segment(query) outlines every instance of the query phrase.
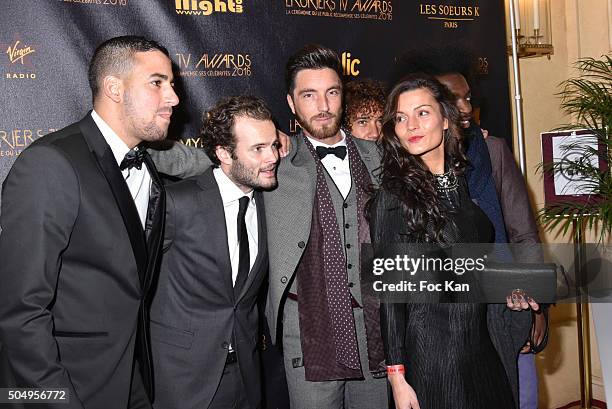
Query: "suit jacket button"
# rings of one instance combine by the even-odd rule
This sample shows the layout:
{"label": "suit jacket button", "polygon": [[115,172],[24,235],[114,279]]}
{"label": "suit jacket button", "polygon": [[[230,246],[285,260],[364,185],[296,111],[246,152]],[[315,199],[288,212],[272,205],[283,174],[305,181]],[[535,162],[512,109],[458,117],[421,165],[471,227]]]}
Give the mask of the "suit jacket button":
{"label": "suit jacket button", "polygon": [[221,345],[223,349],[228,349],[229,347],[229,343],[224,341]]}
{"label": "suit jacket button", "polygon": [[298,244],[298,247],[302,249],[305,247],[305,243],[304,241],[300,241]]}
{"label": "suit jacket button", "polygon": [[282,276],[280,280],[283,284],[287,283],[288,280],[286,276]]}
{"label": "suit jacket button", "polygon": [[353,282],[349,282],[348,284],[349,285],[347,286],[352,288],[354,285],[354,283]]}

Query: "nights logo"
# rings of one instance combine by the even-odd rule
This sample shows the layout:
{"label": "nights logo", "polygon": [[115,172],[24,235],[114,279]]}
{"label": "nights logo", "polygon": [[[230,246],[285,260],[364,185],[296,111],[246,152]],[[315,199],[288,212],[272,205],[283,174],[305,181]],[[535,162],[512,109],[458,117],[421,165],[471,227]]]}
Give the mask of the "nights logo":
{"label": "nights logo", "polygon": [[243,13],[243,0],[175,0],[175,9],[177,14],[186,15],[208,16],[214,13]]}

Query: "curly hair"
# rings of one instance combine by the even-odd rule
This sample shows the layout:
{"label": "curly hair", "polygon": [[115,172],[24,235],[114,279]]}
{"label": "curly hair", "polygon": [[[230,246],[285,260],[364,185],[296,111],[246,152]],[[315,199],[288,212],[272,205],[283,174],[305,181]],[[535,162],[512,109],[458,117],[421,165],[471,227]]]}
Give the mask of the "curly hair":
{"label": "curly hair", "polygon": [[200,132],[200,137],[203,142],[203,148],[215,166],[219,166],[220,162],[216,154],[216,147],[222,147],[233,155],[236,147],[236,140],[233,129],[236,117],[247,117],[258,120],[273,120],[272,114],[263,100],[257,97],[248,95],[239,95],[225,98],[220,101],[211,109],[203,114],[203,123]]}
{"label": "curly hair", "polygon": [[411,74],[394,86],[388,97],[383,120],[382,135],[379,141],[382,156],[380,172],[381,180],[380,188],[398,198],[402,205],[408,232],[418,241],[439,243],[443,241],[441,233],[447,221],[447,217],[438,196],[434,177],[421,158],[410,154],[403,146],[395,131],[395,120],[400,94],[419,89],[428,90],[439,104],[442,116],[448,120],[448,129],[444,136],[445,163],[458,175],[463,173],[468,163],[462,148],[462,137],[459,112],[455,105],[454,98],[450,91],[433,77],[426,74]]}
{"label": "curly hair", "polygon": [[382,112],[384,109],[386,96],[385,91],[385,87],[383,82],[366,79],[367,80],[351,81],[344,86],[344,108],[343,124],[344,128],[350,131],[352,122],[357,118],[357,115],[364,113],[369,115],[378,112]]}

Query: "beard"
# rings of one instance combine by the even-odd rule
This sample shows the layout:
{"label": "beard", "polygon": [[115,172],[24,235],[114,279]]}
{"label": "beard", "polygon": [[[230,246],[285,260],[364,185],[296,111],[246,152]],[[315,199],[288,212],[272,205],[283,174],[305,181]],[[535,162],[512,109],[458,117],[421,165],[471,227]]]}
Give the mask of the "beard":
{"label": "beard", "polygon": [[129,121],[128,125],[131,131],[138,140],[152,142],[162,140],[166,138],[168,130],[168,127],[161,128],[155,121],[155,117],[149,122],[143,124],[142,111],[141,113],[132,100],[128,91],[126,90],[124,97],[124,104],[125,116]]}
{"label": "beard", "polygon": [[249,168],[237,158],[233,158],[233,162],[229,174],[230,178],[236,185],[246,187],[251,189],[268,190],[273,190],[278,186],[277,177],[261,179],[258,177],[259,173],[259,169]]}
{"label": "beard", "polygon": [[[309,120],[296,112],[298,122],[303,129],[313,138],[317,140],[323,140],[331,138],[337,135],[340,129],[340,115],[330,113],[324,114],[320,114],[313,117]],[[313,125],[313,121],[318,118],[324,116],[333,118],[332,124],[322,126],[317,128]]]}

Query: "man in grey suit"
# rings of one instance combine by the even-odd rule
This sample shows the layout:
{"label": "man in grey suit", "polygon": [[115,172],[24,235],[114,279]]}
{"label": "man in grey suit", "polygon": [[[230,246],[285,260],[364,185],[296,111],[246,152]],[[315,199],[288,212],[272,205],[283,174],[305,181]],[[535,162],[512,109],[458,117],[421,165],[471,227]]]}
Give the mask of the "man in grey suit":
{"label": "man in grey suit", "polygon": [[[287,65],[287,100],[304,131],[292,140],[291,150],[278,167],[278,188],[265,194],[270,264],[270,282],[266,314],[273,338],[281,340],[292,409],[332,408],[385,408],[388,403],[383,351],[380,338],[379,317],[376,300],[361,293],[359,246],[370,239],[363,213],[366,186],[375,181],[372,172],[380,163],[374,143],[356,139],[340,130],[342,99],[341,63],[335,51],[316,45],[307,45],[291,57]],[[203,153],[176,143],[171,151],[152,153],[159,167],[166,173],[184,176],[202,171],[204,166]]]}
{"label": "man in grey suit", "polygon": [[202,174],[167,186],[167,207],[163,257],[157,289],[151,307],[151,327],[153,366],[156,395],[154,407],[158,409],[249,408],[260,408],[261,395],[260,368],[257,348],[258,322],[257,296],[266,276],[268,265],[264,203],[262,191],[277,187],[276,168],[279,160],[277,131],[270,111],[258,97],[238,96],[223,100],[205,115],[201,135],[206,153],[215,166]]}
{"label": "man in grey suit", "polygon": [[[0,337],[16,386],[67,390],[68,403],[45,404],[44,407],[91,409],[150,407],[149,399],[151,388],[147,305],[161,249],[165,195],[160,179],[146,151],[137,148],[140,142],[165,139],[173,107],[179,103],[174,91],[171,61],[165,47],[141,37],[127,36],[110,39],[98,47],[90,63],[89,74],[94,110],[78,122],[36,141],[19,156],[3,185],[0,246]],[[0,378],[0,386],[8,386]]]}

